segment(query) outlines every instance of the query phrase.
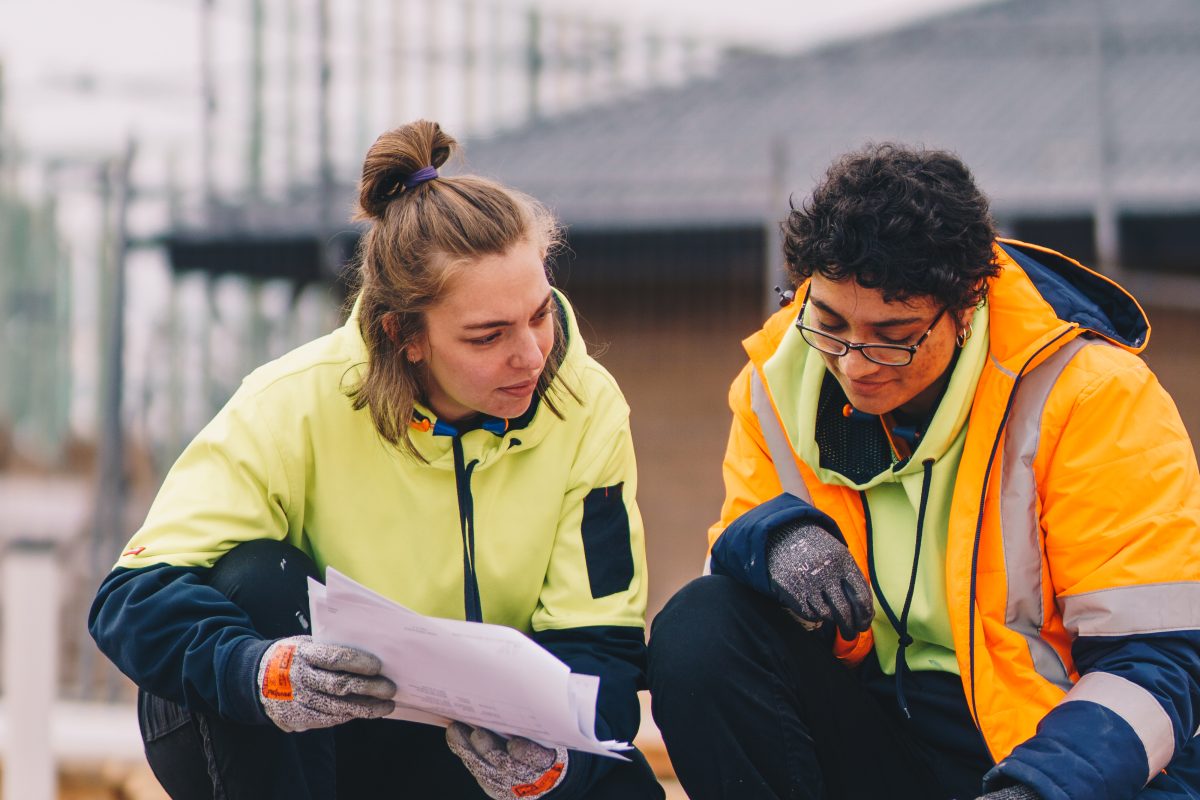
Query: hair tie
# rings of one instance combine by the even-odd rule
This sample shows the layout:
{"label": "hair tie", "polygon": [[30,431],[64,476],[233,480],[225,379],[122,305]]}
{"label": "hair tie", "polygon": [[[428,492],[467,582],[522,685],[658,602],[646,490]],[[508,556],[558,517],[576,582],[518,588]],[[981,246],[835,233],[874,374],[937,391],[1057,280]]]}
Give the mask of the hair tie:
{"label": "hair tie", "polygon": [[438,177],[438,173],[435,167],[431,166],[426,166],[410,175],[403,183],[404,189],[412,189],[419,185],[434,179]]}

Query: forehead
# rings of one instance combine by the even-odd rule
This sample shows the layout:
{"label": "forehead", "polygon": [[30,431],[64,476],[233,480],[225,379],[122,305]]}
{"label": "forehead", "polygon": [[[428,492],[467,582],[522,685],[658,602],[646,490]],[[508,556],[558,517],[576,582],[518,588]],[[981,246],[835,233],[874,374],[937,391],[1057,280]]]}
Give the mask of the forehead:
{"label": "forehead", "polygon": [[922,318],[940,308],[935,298],[927,295],[918,295],[903,299],[885,300],[882,289],[865,287],[852,280],[833,281],[817,273],[812,276],[809,291],[810,304],[850,320],[869,322]]}
{"label": "forehead", "polygon": [[455,266],[436,308],[453,315],[456,322],[470,323],[479,319],[503,319],[528,313],[543,304],[550,289],[541,252],[533,244],[521,242],[502,254],[494,254],[463,261]]}

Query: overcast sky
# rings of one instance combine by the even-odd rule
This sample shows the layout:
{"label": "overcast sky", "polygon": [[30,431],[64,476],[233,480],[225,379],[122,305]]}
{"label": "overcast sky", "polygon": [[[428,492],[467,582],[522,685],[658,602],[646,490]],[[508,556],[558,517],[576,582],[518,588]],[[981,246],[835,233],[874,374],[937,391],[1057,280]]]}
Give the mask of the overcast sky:
{"label": "overcast sky", "polygon": [[[153,131],[152,135],[183,136],[196,124],[195,97],[199,79],[198,11],[203,0],[0,0],[0,54],[6,91],[4,114],[8,127],[28,138],[27,145],[44,149],[67,147],[112,148],[111,138],[123,136],[129,129]],[[811,0],[601,0],[542,0],[542,7],[602,20],[615,20],[671,34],[690,34],[722,41],[751,42],[776,49],[789,50],[894,25],[923,16],[978,3],[983,0],[842,0],[836,3]],[[372,32],[374,40],[388,37],[387,17],[398,3],[413,20],[410,47],[439,39],[447,49],[453,45],[455,1],[435,0],[441,19],[424,17],[429,0],[329,0],[335,27],[351,28],[357,8],[367,7],[373,15]],[[238,78],[247,75],[249,0],[214,0],[216,68]],[[268,27],[278,32],[288,0],[265,0]],[[477,8],[526,6],[528,0],[474,0]],[[316,0],[291,0],[303,16],[310,17]]]}
{"label": "overcast sky", "polygon": [[[134,177],[143,198],[170,184],[195,190],[201,183],[203,108],[200,33],[204,0],[0,0],[0,130],[18,143],[27,173],[44,174],[48,164],[66,160],[84,164],[117,157],[131,138],[138,145]],[[337,179],[354,180],[368,146],[381,131],[417,117],[433,118],[467,141],[525,122],[530,108],[526,70],[529,0],[328,0],[332,68],[330,152]],[[598,26],[616,22],[625,32],[620,73],[559,71],[542,86],[541,112],[553,113],[641,85],[649,74],[680,79],[685,49],[668,44],[653,70],[647,33],[674,40],[695,37],[712,46],[738,43],[787,52],[883,29],[990,0],[558,0],[536,0],[543,11],[543,38],[575,56],[604,34]],[[210,126],[214,186],[225,196],[244,190],[256,162],[267,192],[312,179],[317,167],[322,116],[318,105],[315,0],[261,0],[265,19],[262,104],[255,104],[251,91],[251,0],[208,0],[212,6],[211,51],[216,100]],[[463,68],[464,39],[480,52],[472,79]],[[254,147],[255,108],[262,119],[260,147]],[[56,179],[70,188],[71,176]]]}
{"label": "overcast sky", "polygon": [[848,36],[890,26],[947,10],[980,4],[986,0],[840,0],[836,2],[817,0],[604,0],[600,4],[587,0],[555,0],[554,5],[593,10],[600,6],[629,18],[652,24],[664,24],[672,21],[681,28],[760,43],[781,49],[792,49],[835,37]]}
{"label": "overcast sky", "polygon": [[[137,140],[135,179],[142,187],[200,186],[202,142],[201,0],[0,0],[1,130],[15,138],[33,172],[63,158],[80,161],[115,158],[130,138]],[[367,147],[380,132],[417,116],[436,119],[461,138],[470,139],[522,123],[528,116],[526,58],[528,0],[328,0],[332,45],[331,155],[338,179],[354,179]],[[711,45],[741,43],[786,52],[882,29],[989,0],[842,0],[836,3],[805,0],[537,0],[544,10],[543,33],[572,55],[599,30],[586,31],[580,23],[618,23],[628,36],[619,77],[575,72],[542,86],[541,111],[554,113],[642,83],[648,74],[681,76],[684,49],[666,47],[657,71],[651,69],[646,33],[677,40],[693,36]],[[251,94],[251,0],[212,0],[212,72],[218,92],[210,127],[214,186],[225,195],[245,188],[255,158],[268,191],[281,189],[292,175],[306,181],[316,170],[321,115],[318,110],[315,0],[261,0],[265,14],[263,102],[256,107]],[[473,79],[467,80],[460,55],[466,37],[481,51]],[[254,108],[261,109],[261,147],[254,146]],[[461,9],[474,7],[470,25]],[[295,10],[289,36],[288,9]],[[554,19],[570,23],[555,29]]]}

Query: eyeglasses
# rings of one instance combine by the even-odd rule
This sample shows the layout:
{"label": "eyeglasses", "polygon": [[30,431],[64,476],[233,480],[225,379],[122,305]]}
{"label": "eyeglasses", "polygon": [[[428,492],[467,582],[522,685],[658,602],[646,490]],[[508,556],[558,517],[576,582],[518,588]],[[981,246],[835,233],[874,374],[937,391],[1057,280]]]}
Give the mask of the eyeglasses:
{"label": "eyeglasses", "polygon": [[886,366],[901,367],[909,365],[918,349],[930,335],[948,308],[944,306],[934,318],[929,327],[915,343],[911,345],[876,343],[854,343],[809,327],[803,321],[809,298],[810,287],[804,298],[797,320],[796,325],[805,341],[820,352],[837,357],[845,356],[852,350],[858,350],[865,358],[874,363]]}

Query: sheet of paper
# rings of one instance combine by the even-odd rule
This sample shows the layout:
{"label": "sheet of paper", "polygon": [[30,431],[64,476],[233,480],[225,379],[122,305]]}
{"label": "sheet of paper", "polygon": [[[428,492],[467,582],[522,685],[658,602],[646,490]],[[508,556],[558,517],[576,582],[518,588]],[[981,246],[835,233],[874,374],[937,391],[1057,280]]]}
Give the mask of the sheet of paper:
{"label": "sheet of paper", "polygon": [[509,735],[519,735],[548,746],[555,745],[622,759],[616,751],[630,748],[627,743],[598,740],[593,733],[599,677],[572,673],[561,661],[516,630],[503,626],[426,617],[366,588],[331,568],[327,572],[325,586],[310,580],[310,610],[315,640],[350,645],[372,652],[383,661],[383,673],[397,684],[395,718],[445,726],[454,719]]}

